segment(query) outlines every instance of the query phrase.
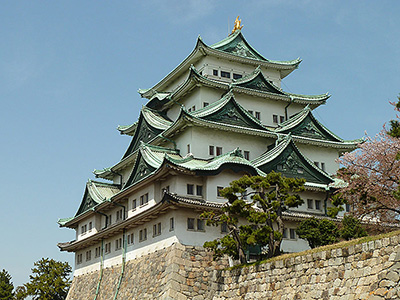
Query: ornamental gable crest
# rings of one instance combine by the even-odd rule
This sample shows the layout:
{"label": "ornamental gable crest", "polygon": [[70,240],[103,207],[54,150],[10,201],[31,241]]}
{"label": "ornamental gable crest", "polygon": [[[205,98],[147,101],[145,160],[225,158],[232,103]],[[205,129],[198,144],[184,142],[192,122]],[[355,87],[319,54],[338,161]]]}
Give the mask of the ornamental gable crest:
{"label": "ornamental gable crest", "polygon": [[125,186],[126,187],[127,187],[141,180],[146,177],[150,174],[155,170],[155,168],[148,164],[145,160],[141,154],[137,158],[135,166]]}
{"label": "ornamental gable crest", "polygon": [[266,173],[273,171],[278,172],[287,177],[304,178],[308,182],[327,184],[331,182],[330,178],[317,170],[308,162],[297,148],[293,145],[292,141],[288,146],[278,157],[271,161],[257,167]]}
{"label": "ornamental gable crest", "polygon": [[262,125],[259,125],[248,116],[241,110],[239,108],[235,102],[231,99],[225,106],[216,112],[202,118],[203,119],[210,121],[243,127],[250,128],[258,129],[262,129]]}
{"label": "ornamental gable crest", "polygon": [[309,138],[324,140],[337,141],[330,134],[312,118],[309,114],[301,123],[291,130],[291,133],[294,135],[301,136]]}

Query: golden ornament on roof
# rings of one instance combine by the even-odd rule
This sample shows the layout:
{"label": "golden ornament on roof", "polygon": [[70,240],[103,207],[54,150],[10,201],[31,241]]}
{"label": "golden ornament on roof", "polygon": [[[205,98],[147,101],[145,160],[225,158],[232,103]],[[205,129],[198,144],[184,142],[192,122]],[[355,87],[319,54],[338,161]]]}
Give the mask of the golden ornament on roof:
{"label": "golden ornament on roof", "polygon": [[235,31],[240,30],[243,28],[243,25],[241,25],[241,19],[240,21],[239,16],[237,16],[236,20],[234,22],[234,27],[231,33],[232,35]]}

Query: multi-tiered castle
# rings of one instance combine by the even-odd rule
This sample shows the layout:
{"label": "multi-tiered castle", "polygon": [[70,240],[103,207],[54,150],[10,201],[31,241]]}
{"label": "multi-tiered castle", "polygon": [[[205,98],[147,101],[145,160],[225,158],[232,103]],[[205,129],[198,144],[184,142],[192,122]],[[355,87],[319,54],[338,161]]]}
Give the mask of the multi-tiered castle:
{"label": "multi-tiered castle", "polygon": [[275,61],[265,58],[246,41],[238,25],[228,37],[210,47],[199,37],[193,51],[174,69],[151,88],[139,91],[140,95],[149,100],[142,109],[138,121],[131,125],[118,127],[121,134],[131,136],[131,143],[120,161],[108,168],[94,171],[95,176],[104,180],[87,182],[83,198],[75,217],[59,220],[60,226],[74,229],[77,233],[74,241],[58,244],[61,250],[75,253],[75,276],[115,265],[171,245],[176,242],[186,245],[202,246],[205,241],[212,240],[225,234],[226,228],[208,227],[198,215],[204,210],[219,209],[225,201],[218,192],[233,180],[245,175],[264,175],[273,170],[287,177],[300,177],[306,179],[306,191],[301,194],[305,202],[300,208],[285,212],[285,229],[282,249],[287,252],[304,250],[308,247],[306,242],[296,237],[295,228],[299,221],[310,216],[324,216],[329,205],[328,199],[338,165],[335,161],[342,152],[355,149],[358,141],[346,141],[338,137],[319,122],[313,115],[313,110],[327,101],[330,95],[302,95],[285,92],[281,88],[281,81],[299,66],[301,60]]}

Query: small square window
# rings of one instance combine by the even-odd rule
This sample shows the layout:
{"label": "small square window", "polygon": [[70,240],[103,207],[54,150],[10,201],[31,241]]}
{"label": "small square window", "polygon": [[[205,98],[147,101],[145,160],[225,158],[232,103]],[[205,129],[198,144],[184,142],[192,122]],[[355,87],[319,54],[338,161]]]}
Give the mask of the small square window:
{"label": "small square window", "polygon": [[231,76],[230,72],[222,71],[221,72],[221,77],[227,78],[231,78]]}
{"label": "small square window", "polygon": [[233,73],[233,79],[238,79],[242,78],[242,75],[241,74]]}
{"label": "small square window", "polygon": [[216,154],[217,156],[222,155],[222,147],[216,147]]}
{"label": "small square window", "polygon": [[206,107],[210,104],[208,102],[203,102],[203,107]]}
{"label": "small square window", "polygon": [[189,195],[193,195],[194,193],[194,185],[192,184],[187,184],[187,194]]}
{"label": "small square window", "polygon": [[174,218],[172,218],[174,217],[170,218],[170,231],[173,231],[174,229]]}
{"label": "small square window", "polygon": [[187,152],[188,154],[191,153],[191,148],[189,143],[187,146]]}
{"label": "small square window", "polygon": [[195,111],[196,110],[195,106],[192,106],[192,111]]}
{"label": "small square window", "polygon": [[145,194],[141,196],[140,197],[140,205],[143,206],[141,205],[146,205],[148,202],[148,193]]}
{"label": "small square window", "polygon": [[198,196],[202,196],[203,194],[203,186],[201,185],[197,185],[196,188],[196,195]]}
{"label": "small square window", "polygon": [[189,230],[193,230],[195,229],[194,225],[195,227],[195,219],[193,218],[188,218],[187,221],[187,229]]}
{"label": "small square window", "polygon": [[147,230],[146,228],[139,231],[139,242],[141,242],[147,240]]}
{"label": "small square window", "polygon": [[89,231],[93,230],[92,229],[92,222],[89,222]]}
{"label": "small square window", "polygon": [[280,123],[283,123],[285,120],[284,116],[280,116]]}
{"label": "small square window", "polygon": [[225,187],[218,186],[217,189],[217,195],[218,197],[222,197],[221,192],[221,190]]}
{"label": "small square window", "polygon": [[314,161],[314,165],[319,168],[320,166],[319,162],[318,161]]}
{"label": "small square window", "polygon": [[211,146],[210,144],[209,149],[209,155],[214,156],[214,146]]}
{"label": "small square window", "polygon": [[253,111],[253,110],[248,110],[248,111],[252,116],[254,112]]}
{"label": "small square window", "polygon": [[273,115],[273,123],[276,123],[277,125],[278,121],[278,115]]}
{"label": "small square window", "polygon": [[86,261],[90,261],[91,259],[91,250],[90,250],[86,252]]}
{"label": "small square window", "polygon": [[205,220],[199,219],[197,219],[197,230],[200,231],[204,231],[205,229]]}
{"label": "small square window", "polygon": [[218,76],[218,70],[214,69],[213,70],[213,74],[214,76]]}
{"label": "small square window", "polygon": [[256,111],[255,114],[255,118],[259,120],[260,120],[261,117],[260,116],[261,113]]}
{"label": "small square window", "polygon": [[325,163],[323,162],[321,162],[321,168],[324,172],[325,170]]}

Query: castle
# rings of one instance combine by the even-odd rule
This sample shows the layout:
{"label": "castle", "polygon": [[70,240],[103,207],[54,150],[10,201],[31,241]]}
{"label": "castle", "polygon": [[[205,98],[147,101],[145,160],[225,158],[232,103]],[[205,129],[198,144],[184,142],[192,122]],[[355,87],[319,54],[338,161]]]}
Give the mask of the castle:
{"label": "castle", "polygon": [[328,197],[336,182],[332,176],[338,168],[336,160],[342,152],[354,150],[359,140],[346,141],[338,137],[318,121],[313,114],[313,110],[326,103],[330,96],[326,94],[316,95],[302,95],[286,92],[281,87],[281,81],[298,67],[302,60],[276,61],[265,58],[246,41],[240,26],[235,26],[234,30],[228,37],[210,47],[199,37],[193,50],[180,64],[151,88],[139,91],[140,96],[149,100],[141,110],[139,118],[133,125],[117,127],[121,134],[131,136],[131,142],[121,160],[109,168],[94,171],[95,176],[102,181],[90,180],[86,183],[84,196],[74,217],[58,220],[59,226],[76,230],[75,240],[58,244],[60,250],[75,253],[75,276],[111,267],[170,246],[175,243],[194,246],[202,246],[204,242],[224,235],[227,228],[208,227],[198,215],[205,210],[218,210],[226,201],[218,192],[232,181],[246,175],[264,175],[273,170],[287,177],[306,178],[306,191],[301,194],[305,204],[284,214],[285,226],[282,248],[286,253],[308,249],[307,243],[296,236],[295,229],[299,221],[312,216],[324,216],[330,203]]}

